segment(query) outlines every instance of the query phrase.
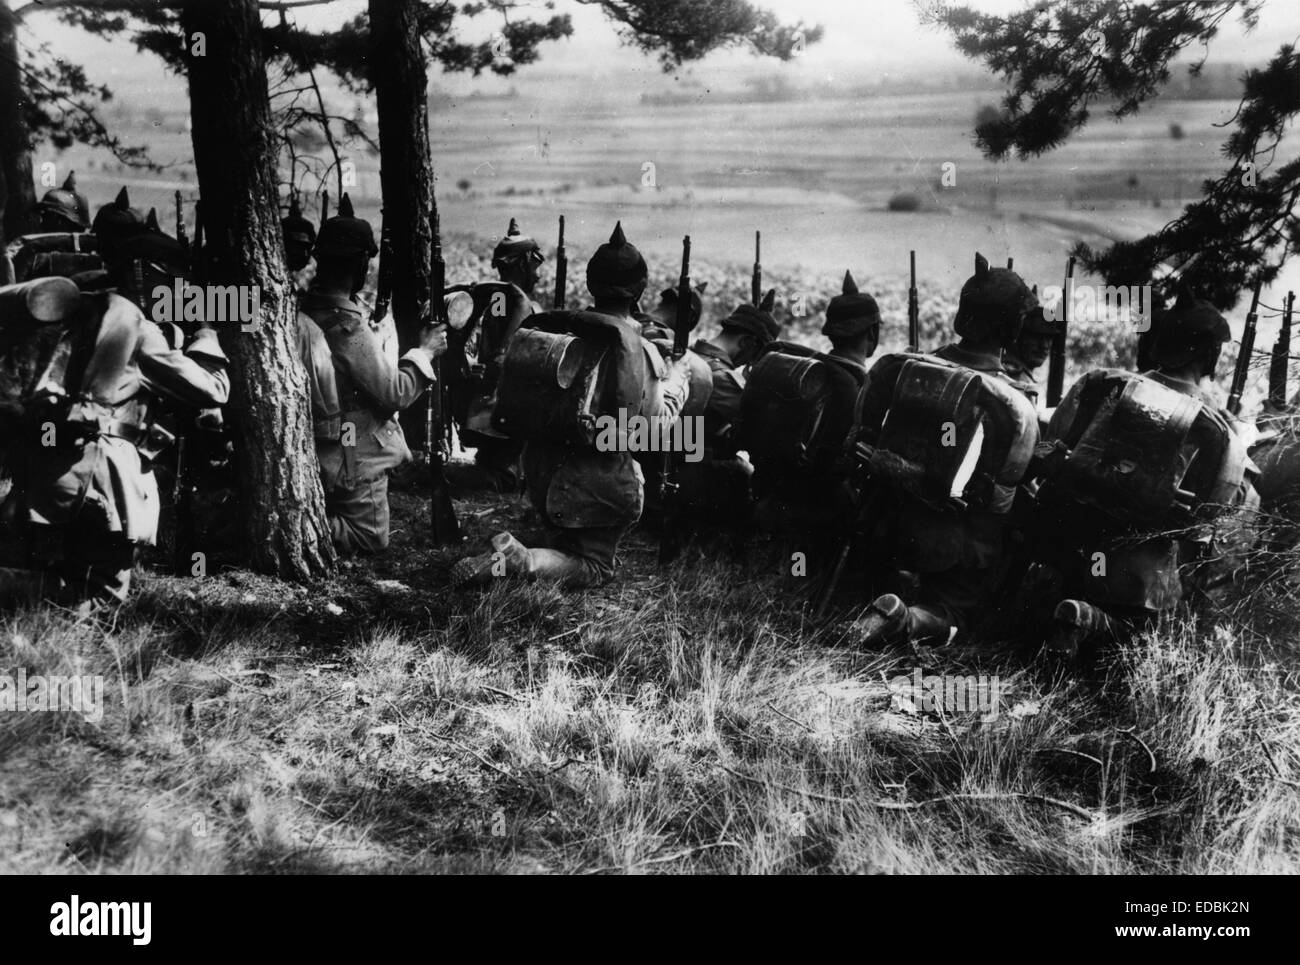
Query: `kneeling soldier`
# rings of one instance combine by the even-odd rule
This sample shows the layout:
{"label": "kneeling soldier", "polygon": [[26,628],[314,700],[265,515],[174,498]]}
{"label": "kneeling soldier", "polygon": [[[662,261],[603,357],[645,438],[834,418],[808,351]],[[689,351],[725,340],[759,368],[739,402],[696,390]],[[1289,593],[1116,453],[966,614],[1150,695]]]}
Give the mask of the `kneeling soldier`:
{"label": "kneeling soldier", "polygon": [[[623,535],[640,517],[644,502],[644,475],[629,444],[630,433],[620,429],[614,446],[604,444],[610,434],[595,427],[610,420],[627,425],[638,416],[658,426],[672,424],[682,414],[689,394],[690,356],[667,365],[659,349],[643,338],[631,310],[647,284],[647,267],[639,251],[625,239],[620,223],[587,264],[587,285],[595,303],[589,311],[541,313],[530,318],[529,328],[516,334],[505,362],[494,420],[499,429],[526,441],[523,460],[529,495],[554,537],[549,548],[525,547],[507,531],[492,537],[493,551],[458,561],[452,573],[455,584],[486,583],[498,575],[557,581],[567,588],[586,588],[608,580],[614,572],[616,551]],[[708,399],[697,399],[700,410]]]}

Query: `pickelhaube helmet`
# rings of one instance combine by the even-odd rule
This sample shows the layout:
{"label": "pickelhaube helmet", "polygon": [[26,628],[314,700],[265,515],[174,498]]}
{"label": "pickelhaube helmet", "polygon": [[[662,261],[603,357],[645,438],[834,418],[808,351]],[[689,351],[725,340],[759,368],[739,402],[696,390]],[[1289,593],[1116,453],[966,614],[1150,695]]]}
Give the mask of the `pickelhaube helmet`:
{"label": "pickelhaube helmet", "polygon": [[355,217],[353,205],[349,195],[345,193],[340,200],[337,213],[322,224],[313,249],[314,254],[330,256],[362,255],[372,257],[379,252],[371,225],[363,219]]}
{"label": "pickelhaube helmet", "polygon": [[131,207],[127,190],[124,186],[113,201],[101,207],[96,214],[91,227],[98,241],[101,252],[110,253],[115,246],[135,234],[145,230],[145,217],[138,209]]}
{"label": "pickelhaube helmet", "polygon": [[511,217],[506,234],[498,243],[493,250],[492,264],[494,268],[510,264],[526,258],[539,265],[543,260],[539,245],[534,239],[521,233],[516,220]]}
{"label": "pickelhaube helmet", "polygon": [[587,265],[586,278],[589,291],[595,296],[607,296],[636,300],[644,291],[648,277],[647,265],[639,250],[626,239],[620,221],[616,225],[608,242],[598,248]]}
{"label": "pickelhaube helmet", "polygon": [[1020,334],[1025,315],[1037,305],[1037,299],[1019,275],[1008,268],[990,268],[986,259],[977,252],[974,275],[966,281],[961,291],[954,329],[960,337],[978,340],[997,339],[1004,347],[1013,344]]}
{"label": "pickelhaube helmet", "polygon": [[302,215],[297,199],[293,197],[290,201],[289,213],[281,222],[286,251],[289,257],[288,268],[292,271],[297,271],[304,267],[309,259],[316,237],[315,225]]}
{"label": "pickelhaube helmet", "polygon": [[732,331],[756,337],[764,346],[777,338],[780,331],[779,324],[772,315],[775,301],[775,289],[769,289],[757,308],[748,302],[740,303],[728,317],[721,321],[720,326],[723,331]]}
{"label": "pickelhaube helmet", "polygon": [[878,328],[881,320],[878,305],[871,295],[859,292],[850,271],[846,270],[843,280],[841,293],[831,299],[826,311],[826,319],[821,332],[828,337],[854,337],[862,335],[874,328]]}
{"label": "pickelhaube helmet", "polygon": [[1155,336],[1150,348],[1150,357],[1158,366],[1183,366],[1208,348],[1217,348],[1231,338],[1231,329],[1222,314],[1208,301],[1183,293],[1178,298],[1173,307],[1159,312],[1152,326]]}
{"label": "pickelhaube helmet", "polygon": [[70,172],[61,187],[47,191],[36,207],[42,216],[54,216],[65,220],[71,229],[77,231],[84,231],[88,228],[90,219],[87,199],[76,190],[75,173]]}

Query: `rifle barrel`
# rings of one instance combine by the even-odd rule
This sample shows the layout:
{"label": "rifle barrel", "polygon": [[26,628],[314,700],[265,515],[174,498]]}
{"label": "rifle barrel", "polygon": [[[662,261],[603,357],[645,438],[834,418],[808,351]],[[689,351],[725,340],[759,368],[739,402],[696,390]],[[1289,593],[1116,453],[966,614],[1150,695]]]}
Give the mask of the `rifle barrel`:
{"label": "rifle barrel", "polygon": [[559,231],[556,258],[556,278],[553,302],[553,309],[558,311],[565,309],[567,273],[567,255],[565,245],[565,215],[559,215]]}
{"label": "rifle barrel", "polygon": [[1289,378],[1289,358],[1292,329],[1293,308],[1295,297],[1294,292],[1288,291],[1282,319],[1272,356],[1269,385],[1269,399],[1274,408],[1286,407]]}
{"label": "rifle barrel", "polygon": [[909,352],[920,352],[919,311],[919,300],[916,279],[916,250],[911,250],[909,255],[910,263],[910,279],[908,293],[908,332]]}
{"label": "rifle barrel", "polygon": [[1261,293],[1262,279],[1257,279],[1242,335],[1239,353],[1227,405],[1229,412],[1235,416],[1240,414],[1243,394],[1254,348],[1258,317],[1258,305]]}
{"label": "rifle barrel", "polygon": [[751,294],[753,307],[759,307],[762,299],[761,239],[761,231],[755,230],[755,254],[751,282]]}
{"label": "rifle barrel", "polygon": [[1063,395],[1067,337],[1070,320],[1069,314],[1073,296],[1073,283],[1075,267],[1075,259],[1072,255],[1067,262],[1065,284],[1061,309],[1061,328],[1052,341],[1046,390],[1046,406],[1052,408],[1059,404]]}

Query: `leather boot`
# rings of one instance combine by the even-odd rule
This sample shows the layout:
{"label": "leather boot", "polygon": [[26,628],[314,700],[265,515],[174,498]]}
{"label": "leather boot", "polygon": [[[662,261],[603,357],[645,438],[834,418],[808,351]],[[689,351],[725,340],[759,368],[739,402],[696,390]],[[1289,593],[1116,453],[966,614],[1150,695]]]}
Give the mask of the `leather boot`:
{"label": "leather boot", "polygon": [[1075,663],[1088,647],[1106,638],[1116,636],[1120,628],[1118,623],[1099,607],[1080,600],[1068,599],[1061,601],[1056,607],[1053,618],[1053,629],[1044,645],[1044,654],[1066,663]]}
{"label": "leather boot", "polygon": [[948,644],[953,635],[953,626],[948,617],[941,612],[926,606],[911,606],[907,612],[907,637],[909,641],[934,645]]}
{"label": "leather boot", "polygon": [[461,559],[451,569],[452,586],[486,586],[496,577],[529,576],[532,566],[531,551],[525,547],[507,530],[493,536],[491,540],[492,550],[486,553]]}
{"label": "leather boot", "polygon": [[906,641],[908,635],[909,613],[908,608],[901,598],[893,594],[884,594],[876,599],[851,627],[851,633],[859,638],[861,649],[879,649]]}

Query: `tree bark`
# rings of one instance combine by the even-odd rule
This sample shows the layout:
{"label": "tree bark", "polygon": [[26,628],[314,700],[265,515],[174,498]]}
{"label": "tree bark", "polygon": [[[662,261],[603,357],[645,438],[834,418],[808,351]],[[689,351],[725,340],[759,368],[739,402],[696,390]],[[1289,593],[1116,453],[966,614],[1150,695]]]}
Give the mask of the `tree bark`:
{"label": "tree bark", "polygon": [[[277,146],[271,129],[267,79],[256,0],[186,0],[181,15],[187,45],[194,156],[199,180],[205,236],[203,281],[210,285],[249,285],[261,289],[259,317],[254,331],[243,332],[238,321],[220,325],[222,342],[232,362],[232,403],[243,534],[252,568],[291,579],[306,579],[332,571],[335,559],[315,454],[304,367],[297,351],[296,306],[284,265],[277,199]],[[194,55],[195,34],[204,36],[205,56]]]}
{"label": "tree bark", "polygon": [[[370,50],[370,78],[377,98],[384,224],[390,232],[393,267],[392,310],[402,352],[416,344],[420,327],[420,308],[429,302],[431,283],[431,230],[429,214],[434,187],[428,124],[427,68],[418,30],[417,11],[421,0],[369,0]],[[424,448],[424,406],[415,405],[402,412],[401,419],[409,444],[416,449]]]}
{"label": "tree bark", "polygon": [[32,171],[30,138],[23,112],[28,99],[26,88],[22,81],[16,31],[17,21],[10,7],[9,0],[0,0],[0,170],[6,195],[0,199],[0,223],[4,227],[0,243],[17,237],[30,229],[30,221],[36,202]]}

